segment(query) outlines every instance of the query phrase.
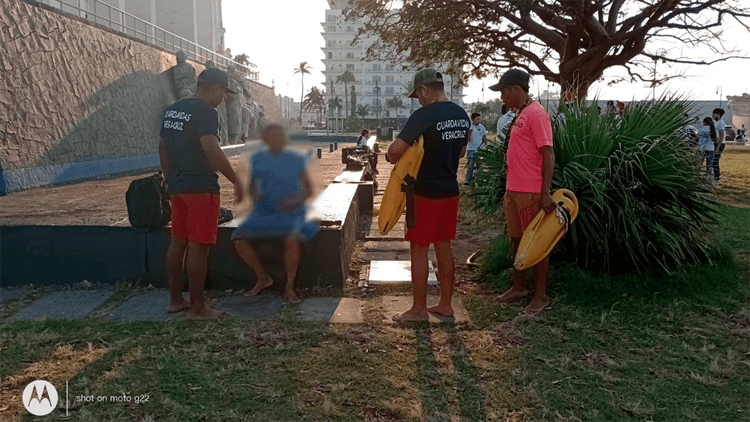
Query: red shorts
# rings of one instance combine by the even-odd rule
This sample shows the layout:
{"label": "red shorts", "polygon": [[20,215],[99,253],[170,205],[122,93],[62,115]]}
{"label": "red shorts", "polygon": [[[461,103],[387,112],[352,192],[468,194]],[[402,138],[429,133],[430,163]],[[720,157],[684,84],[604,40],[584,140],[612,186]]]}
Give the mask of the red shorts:
{"label": "red shorts", "polygon": [[449,241],[455,239],[459,200],[459,196],[439,199],[433,199],[415,195],[414,199],[415,211],[415,227],[408,229],[405,235],[405,240],[421,244],[432,244],[430,243]]}
{"label": "red shorts", "polygon": [[201,193],[199,194],[175,194],[171,195],[171,211],[172,227],[171,232],[173,237],[177,237],[186,238],[196,243],[211,245],[216,244],[218,220],[220,203],[220,195],[211,193]]}
{"label": "red shorts", "polygon": [[542,208],[541,205],[541,193],[531,193],[510,191],[506,191],[504,198],[504,209],[506,218],[508,235],[512,238],[521,238],[525,230],[536,216]]}

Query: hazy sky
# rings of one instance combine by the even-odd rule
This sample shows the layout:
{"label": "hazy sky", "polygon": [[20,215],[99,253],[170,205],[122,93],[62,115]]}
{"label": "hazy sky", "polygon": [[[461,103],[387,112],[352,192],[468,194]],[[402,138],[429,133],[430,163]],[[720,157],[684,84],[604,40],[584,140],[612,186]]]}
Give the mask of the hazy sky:
{"label": "hazy sky", "polygon": [[[294,75],[292,70],[305,60],[313,70],[312,75],[305,75],[305,93],[313,86],[323,87],[324,55],[321,48],[324,44],[322,24],[328,4],[326,0],[222,0],[223,23],[226,30],[225,39],[226,45],[235,54],[246,53],[258,67],[261,83],[275,86],[277,94],[287,95],[299,101],[301,89],[299,75]],[[744,92],[750,92],[750,59],[735,59],[706,66],[691,66],[686,69],[687,78],[674,80],[655,89],[657,97],[666,89],[672,91],[688,91],[694,99],[709,100],[719,100],[719,86],[725,102],[727,95],[739,95]],[[588,96],[598,95],[602,99],[617,99],[625,101],[650,97],[653,90],[645,83],[620,83],[611,87],[604,83],[593,84]],[[732,21],[726,45],[732,47],[741,46],[746,55],[750,55],[750,33]],[[482,101],[482,85],[488,86],[496,82],[495,78],[483,81],[471,80],[468,88],[464,88],[464,102]],[[691,50],[685,45],[683,54],[702,59],[711,53],[706,48]],[[547,90],[548,83],[537,77],[538,82],[532,84],[532,92],[536,94]],[[612,68],[604,74],[607,82],[612,76],[624,73],[616,68]],[[484,100],[499,98],[499,94],[485,89]],[[666,64],[658,63],[658,72],[668,69]],[[560,89],[550,84],[552,92]],[[669,71],[675,73],[679,71],[675,68]]]}

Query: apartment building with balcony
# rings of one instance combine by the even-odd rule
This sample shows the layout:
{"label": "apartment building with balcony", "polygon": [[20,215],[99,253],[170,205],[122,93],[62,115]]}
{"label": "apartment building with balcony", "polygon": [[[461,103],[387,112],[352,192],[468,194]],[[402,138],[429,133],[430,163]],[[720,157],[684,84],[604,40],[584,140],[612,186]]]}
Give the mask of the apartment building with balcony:
{"label": "apartment building with balcony", "polygon": [[[419,108],[418,101],[407,98],[408,93],[406,88],[419,68],[408,63],[394,65],[387,61],[363,61],[367,49],[375,40],[371,38],[352,43],[361,24],[357,22],[346,22],[342,12],[348,2],[344,0],[328,0],[329,7],[326,11],[324,22],[322,22],[324,43],[322,50],[325,56],[324,60],[325,92],[328,99],[339,97],[343,100],[345,93],[345,84],[336,80],[346,71],[353,73],[355,82],[347,84],[349,115],[351,115],[351,92],[353,86],[356,93],[356,105],[367,105],[369,113],[365,120],[367,125],[399,126],[403,124],[413,110]],[[462,89],[450,89],[458,80],[448,75],[444,75],[448,97],[458,104],[464,107]],[[404,106],[397,109],[388,106],[387,101],[395,97],[401,99]]]}

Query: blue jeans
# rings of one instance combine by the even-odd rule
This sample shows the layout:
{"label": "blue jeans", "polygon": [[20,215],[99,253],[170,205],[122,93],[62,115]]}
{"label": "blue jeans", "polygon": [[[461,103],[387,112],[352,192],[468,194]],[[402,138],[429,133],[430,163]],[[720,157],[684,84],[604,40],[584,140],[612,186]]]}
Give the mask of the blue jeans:
{"label": "blue jeans", "polygon": [[705,158],[706,164],[706,177],[710,179],[712,174],[712,170],[714,163],[714,154],[715,154],[713,150],[707,151],[703,151],[703,157]]}
{"label": "blue jeans", "polygon": [[723,142],[720,147],[719,153],[715,153],[713,159],[713,165],[714,179],[717,181],[721,180],[720,179],[720,169],[719,164],[721,156],[722,153],[725,148],[725,144]]}
{"label": "blue jeans", "polygon": [[474,156],[477,151],[475,150],[467,150],[467,169],[465,181],[466,183],[470,183],[474,177],[474,173],[479,167],[477,164],[475,169],[475,163]]}

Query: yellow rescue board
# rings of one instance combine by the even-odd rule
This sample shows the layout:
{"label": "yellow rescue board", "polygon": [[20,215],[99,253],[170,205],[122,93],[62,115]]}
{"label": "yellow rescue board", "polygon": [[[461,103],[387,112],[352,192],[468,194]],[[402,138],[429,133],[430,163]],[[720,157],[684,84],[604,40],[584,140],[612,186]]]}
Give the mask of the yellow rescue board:
{"label": "yellow rescue board", "polygon": [[524,232],[515,258],[514,267],[518,270],[524,270],[532,267],[544,259],[551,251],[577,216],[579,208],[577,199],[572,191],[565,189],[559,189],[551,195],[557,206],[556,211],[546,214],[542,209],[532,221]]}
{"label": "yellow rescue board", "polygon": [[402,191],[402,185],[407,175],[416,178],[418,172],[421,164],[424,153],[423,143],[424,141],[421,135],[419,139],[412,147],[407,149],[393,168],[382,199],[378,217],[379,230],[382,235],[386,234],[396,225],[406,206],[406,193]]}

